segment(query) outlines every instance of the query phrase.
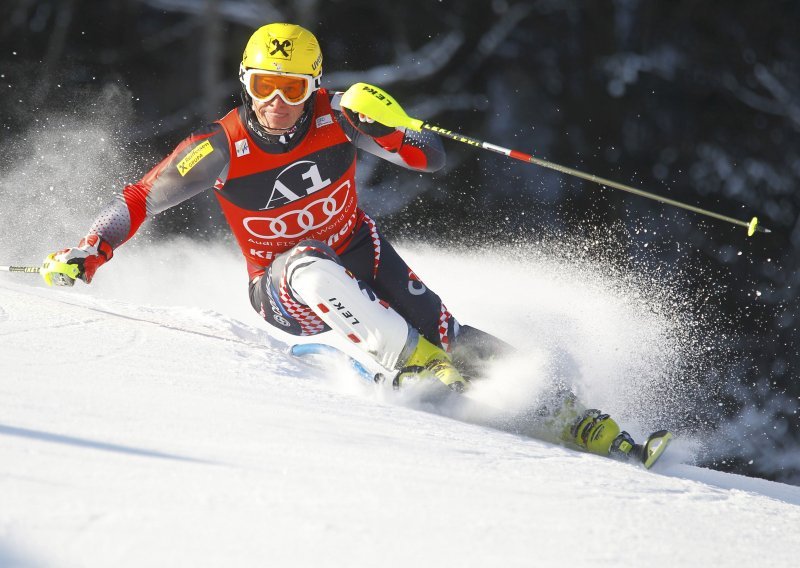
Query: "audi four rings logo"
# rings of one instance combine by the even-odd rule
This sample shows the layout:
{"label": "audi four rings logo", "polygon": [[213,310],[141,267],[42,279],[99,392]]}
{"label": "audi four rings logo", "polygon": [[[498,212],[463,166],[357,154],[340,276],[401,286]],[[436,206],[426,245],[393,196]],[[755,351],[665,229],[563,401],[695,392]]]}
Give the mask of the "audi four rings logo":
{"label": "audi four rings logo", "polygon": [[[303,209],[288,211],[276,217],[248,217],[243,220],[243,225],[248,232],[255,237],[265,239],[293,239],[326,225],[346,207],[350,194],[350,180],[346,180],[328,196],[320,198],[306,205]],[[344,195],[337,201],[337,195],[344,190]]]}

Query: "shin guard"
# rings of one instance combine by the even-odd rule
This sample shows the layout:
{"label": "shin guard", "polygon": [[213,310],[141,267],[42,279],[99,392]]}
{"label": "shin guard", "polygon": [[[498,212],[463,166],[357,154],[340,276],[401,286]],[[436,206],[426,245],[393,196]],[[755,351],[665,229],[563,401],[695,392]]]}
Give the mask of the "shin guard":
{"label": "shin guard", "polygon": [[405,360],[417,342],[417,334],[400,315],[385,302],[381,300],[367,287],[354,278],[345,268],[332,259],[321,257],[305,257],[300,261],[287,265],[286,280],[293,294],[310,308],[330,327],[364,350],[385,368],[392,369],[401,361]]}

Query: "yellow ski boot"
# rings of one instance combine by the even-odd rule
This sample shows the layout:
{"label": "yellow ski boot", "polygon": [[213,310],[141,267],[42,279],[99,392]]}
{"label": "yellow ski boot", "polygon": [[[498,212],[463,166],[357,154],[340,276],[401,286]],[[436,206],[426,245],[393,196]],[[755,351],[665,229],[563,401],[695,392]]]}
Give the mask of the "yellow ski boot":
{"label": "yellow ski boot", "polygon": [[[607,456],[611,453],[612,445],[621,433],[620,427],[608,414],[604,414],[596,409],[587,409],[582,413],[565,434],[567,441],[595,454]],[[627,452],[621,449],[626,454],[632,449],[633,445],[621,440],[626,446]]]}
{"label": "yellow ski boot", "polygon": [[645,468],[650,469],[660,457],[674,436],[668,430],[661,430],[650,435],[644,444],[636,444],[628,432],[622,431],[613,419],[595,409],[589,409],[584,412],[574,424],[567,435],[569,442],[574,443],[592,453],[621,460],[631,460],[641,463]]}
{"label": "yellow ski boot", "polygon": [[452,363],[450,357],[444,350],[430,342],[420,335],[416,347],[394,380],[393,384],[395,388],[401,388],[404,383],[414,382],[419,379],[428,376],[432,376],[451,389],[458,392],[465,390],[468,383]]}
{"label": "yellow ski boot", "polygon": [[561,442],[568,444],[598,455],[608,456],[613,453],[615,458],[621,454],[627,456],[633,448],[634,442],[627,433],[620,431],[620,427],[608,414],[604,414],[596,409],[587,409],[578,401],[573,393],[565,392],[558,397],[563,397],[555,412],[551,412],[546,420],[549,430],[555,434]]}
{"label": "yellow ski boot", "polygon": [[587,409],[580,404],[573,393],[569,392],[564,395],[559,407],[555,412],[549,413],[545,423],[552,434],[547,434],[547,439],[556,434],[559,441],[595,454],[620,460],[638,462],[648,469],[654,465],[674,437],[668,430],[662,430],[651,434],[643,444],[637,444],[626,431],[622,431],[617,423],[608,415],[596,409]]}

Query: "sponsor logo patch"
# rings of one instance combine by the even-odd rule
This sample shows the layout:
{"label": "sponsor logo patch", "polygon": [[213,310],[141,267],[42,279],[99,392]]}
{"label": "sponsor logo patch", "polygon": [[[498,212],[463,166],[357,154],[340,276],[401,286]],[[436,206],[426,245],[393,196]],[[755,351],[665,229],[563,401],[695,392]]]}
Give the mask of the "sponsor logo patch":
{"label": "sponsor logo patch", "polygon": [[339,300],[335,296],[328,299],[332,306],[348,324],[352,325],[356,325],[360,323],[356,316],[354,316],[350,310]]}
{"label": "sponsor logo patch", "polygon": [[416,274],[409,268],[408,271],[408,275],[409,279],[408,284],[408,289],[409,293],[416,296],[424,294],[427,290],[425,286]]}
{"label": "sponsor logo patch", "polygon": [[322,179],[322,175],[317,164],[308,160],[300,160],[284,168],[277,176],[271,193],[266,205],[259,209],[264,210],[275,208],[308,196],[327,187],[331,182],[331,178]]}
{"label": "sponsor logo patch", "polygon": [[185,176],[189,171],[199,163],[202,159],[213,151],[213,147],[209,141],[205,140],[186,155],[176,166],[181,176]]}
{"label": "sponsor logo patch", "polygon": [[316,127],[318,128],[329,125],[333,123],[333,120],[330,114],[326,114],[321,116],[316,119]]}
{"label": "sponsor logo patch", "polygon": [[270,39],[267,46],[270,57],[291,60],[293,52],[294,46],[291,39],[270,36]]}
{"label": "sponsor logo patch", "polygon": [[237,157],[241,157],[250,154],[249,145],[247,139],[242,139],[235,142],[235,148]]}
{"label": "sponsor logo patch", "polygon": [[289,210],[275,217],[247,217],[242,220],[243,225],[249,234],[259,239],[273,240],[282,238],[287,239],[296,239],[307,233],[333,224],[344,221],[343,215],[339,222],[336,218],[353,198],[350,195],[350,181],[346,180],[331,193],[307,204],[304,208]]}

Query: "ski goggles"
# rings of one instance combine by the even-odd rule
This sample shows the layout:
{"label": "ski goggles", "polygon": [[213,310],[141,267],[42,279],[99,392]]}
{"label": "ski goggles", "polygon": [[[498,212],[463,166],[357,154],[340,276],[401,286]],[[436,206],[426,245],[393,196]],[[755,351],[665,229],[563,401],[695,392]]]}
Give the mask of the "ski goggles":
{"label": "ski goggles", "polygon": [[277,94],[285,102],[290,105],[298,105],[303,103],[319,88],[321,76],[315,77],[309,75],[290,73],[271,72],[258,69],[245,69],[240,66],[240,79],[249,95],[255,100],[264,101],[271,99]]}

